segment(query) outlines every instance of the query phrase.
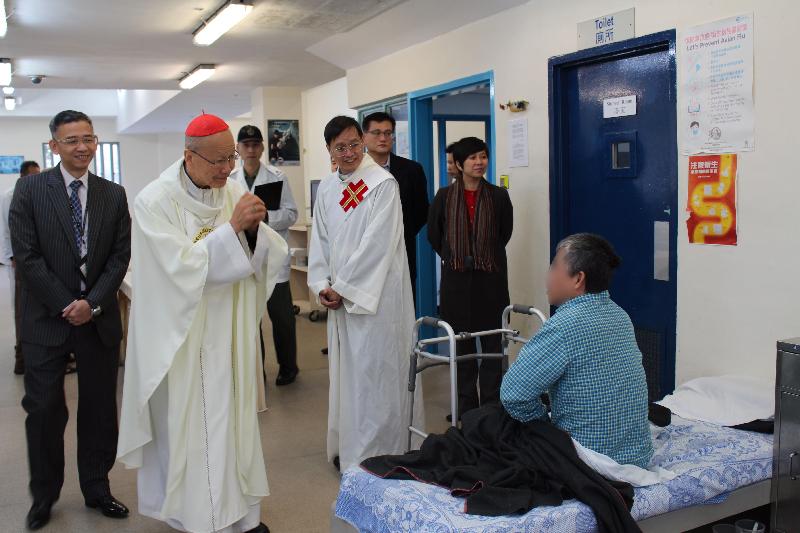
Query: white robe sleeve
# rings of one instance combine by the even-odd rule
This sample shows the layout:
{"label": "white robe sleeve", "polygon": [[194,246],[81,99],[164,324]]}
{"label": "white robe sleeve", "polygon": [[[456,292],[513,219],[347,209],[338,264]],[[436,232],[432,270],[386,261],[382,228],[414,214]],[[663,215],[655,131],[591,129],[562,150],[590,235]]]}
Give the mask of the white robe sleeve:
{"label": "white robe sleeve", "polygon": [[229,222],[218,227],[200,242],[206,247],[208,255],[208,270],[205,288],[212,289],[241,280],[254,273],[250,260],[238,237]]}
{"label": "white robe sleeve", "polygon": [[10,205],[13,194],[13,189],[0,195],[0,264],[11,264],[10,259],[14,256],[12,251],[9,227],[9,217]]}
{"label": "white robe sleeve", "polygon": [[372,192],[374,201],[365,232],[361,237],[359,245],[336,274],[336,279],[331,288],[343,297],[346,311],[355,314],[375,314],[387,277],[391,263],[395,260],[398,253],[404,254],[402,260],[406,262],[403,234],[402,212],[397,182],[393,180],[385,180]]}
{"label": "white robe sleeve", "polygon": [[250,260],[251,268],[253,269],[255,276],[258,281],[261,281],[263,276],[263,267],[268,259],[270,248],[269,244],[270,240],[268,225],[260,223],[258,227],[256,246],[251,255]]}
{"label": "white robe sleeve", "polygon": [[319,293],[323,290],[330,287],[330,251],[326,218],[323,195],[320,190],[315,206],[309,247],[308,268],[308,286],[315,295],[319,304]]}
{"label": "white robe sleeve", "polygon": [[201,241],[206,246],[208,254],[208,272],[206,280],[206,288],[213,288],[232,283],[253,275],[260,281],[263,276],[263,266],[267,260],[269,243],[266,224],[259,224],[255,250],[251,253],[247,244],[243,237],[234,233],[232,226],[228,222],[218,228]]}

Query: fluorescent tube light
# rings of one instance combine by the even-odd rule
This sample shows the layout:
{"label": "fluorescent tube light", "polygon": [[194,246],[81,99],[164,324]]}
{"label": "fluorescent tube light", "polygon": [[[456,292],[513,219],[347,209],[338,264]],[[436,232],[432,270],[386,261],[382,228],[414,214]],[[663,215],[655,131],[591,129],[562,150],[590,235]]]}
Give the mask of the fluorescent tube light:
{"label": "fluorescent tube light", "polygon": [[193,41],[195,45],[202,46],[206,46],[210,45],[235,26],[249,14],[254,7],[248,3],[240,1],[229,1],[221,7],[193,33],[194,36]]}
{"label": "fluorescent tube light", "polygon": [[215,72],[215,65],[211,64],[201,64],[194,68],[189,74],[182,78],[179,82],[180,87],[187,90],[191,89],[211,77]]}
{"label": "fluorescent tube light", "polygon": [[6,8],[5,10],[4,0],[0,0],[0,39],[6,36],[7,31]]}

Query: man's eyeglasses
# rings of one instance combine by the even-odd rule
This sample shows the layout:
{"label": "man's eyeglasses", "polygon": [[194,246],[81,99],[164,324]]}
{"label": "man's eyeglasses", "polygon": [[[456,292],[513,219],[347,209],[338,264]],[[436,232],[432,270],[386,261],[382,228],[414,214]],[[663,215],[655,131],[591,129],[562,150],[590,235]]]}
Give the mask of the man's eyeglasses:
{"label": "man's eyeglasses", "polygon": [[376,130],[371,130],[366,133],[368,133],[373,136],[378,138],[382,136],[387,137],[385,138],[392,139],[394,136],[394,131],[390,130],[383,130],[383,131],[375,129]]}
{"label": "man's eyeglasses", "polygon": [[87,146],[95,146],[98,142],[98,138],[95,134],[91,136],[75,137],[69,137],[62,139],[54,139],[57,143],[62,144],[68,146],[77,146],[80,142]]}
{"label": "man's eyeglasses", "polygon": [[222,158],[215,160],[211,160],[203,156],[197,152],[193,150],[188,150],[195,154],[210,164],[219,167],[226,165],[235,165],[236,161],[238,161],[240,156],[237,152],[231,155],[226,158]]}
{"label": "man's eyeglasses", "polygon": [[360,141],[352,143],[346,145],[342,145],[334,147],[333,150],[337,155],[343,155],[349,151],[355,152],[363,146],[363,142]]}

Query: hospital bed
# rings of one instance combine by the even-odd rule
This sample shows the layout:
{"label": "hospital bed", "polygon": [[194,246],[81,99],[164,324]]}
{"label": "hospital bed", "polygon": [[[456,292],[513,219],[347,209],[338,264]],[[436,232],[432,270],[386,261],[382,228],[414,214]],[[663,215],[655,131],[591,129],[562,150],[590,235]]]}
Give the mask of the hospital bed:
{"label": "hospital bed", "polygon": [[[769,503],[773,436],[743,431],[704,422],[686,420],[673,415],[671,424],[663,429],[652,426],[655,452],[651,463],[678,474],[673,480],[636,489],[632,514],[644,532],[673,533],[701,526],[724,517]],[[344,472],[337,500],[332,511],[331,533],[359,532],[384,533],[403,531],[449,533],[520,532],[589,533],[598,530],[594,514],[587,505],[570,499],[557,507],[538,507],[523,515],[491,517],[464,514],[464,500],[451,496],[448,489],[413,481],[381,479],[356,467]]]}
{"label": "hospital bed", "polygon": [[[671,424],[664,428],[651,427],[655,452],[651,464],[678,474],[674,479],[645,487],[636,487],[632,514],[644,532],[669,533],[695,528],[734,514],[767,504],[769,500],[773,450],[773,436],[733,429],[705,422],[685,420],[673,414]],[[415,481],[381,479],[355,466],[344,472],[338,497],[332,509],[331,533],[367,532],[371,533],[418,532],[454,533],[515,532],[593,533],[598,526],[593,512],[587,505],[571,499],[556,507],[538,507],[523,515],[492,517],[472,515],[464,513],[464,500],[451,496],[448,489]],[[510,305],[503,311],[501,329],[471,333],[455,333],[447,322],[429,317],[420,318],[415,324],[409,376],[409,392],[413,398],[417,374],[433,366],[448,365],[450,375],[450,407],[453,425],[457,425],[457,360],[499,358],[503,360],[503,370],[508,366],[508,350],[511,344],[528,342],[518,331],[510,328],[511,313],[535,316],[543,323],[547,319],[540,311],[530,306]],[[501,354],[479,353],[456,357],[456,341],[498,334],[502,336]],[[420,339],[422,325],[445,330],[445,336]],[[412,435],[427,436],[422,430],[413,426],[413,417],[409,421],[409,450]],[[434,353],[433,346],[447,347],[446,353]]]}

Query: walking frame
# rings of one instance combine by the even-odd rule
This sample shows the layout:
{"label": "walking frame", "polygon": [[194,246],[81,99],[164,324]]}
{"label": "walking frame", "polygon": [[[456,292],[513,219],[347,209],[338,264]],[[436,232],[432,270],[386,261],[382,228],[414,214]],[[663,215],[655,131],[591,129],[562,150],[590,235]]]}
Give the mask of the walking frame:
{"label": "walking frame", "polygon": [[[539,310],[530,306],[513,304],[506,307],[502,314],[501,328],[487,331],[455,333],[449,323],[434,317],[422,317],[416,320],[413,332],[413,351],[411,355],[408,389],[411,397],[411,407],[409,415],[408,436],[408,451],[410,451],[412,438],[415,434],[423,438],[429,435],[413,425],[414,394],[416,387],[416,376],[426,369],[437,366],[449,365],[450,377],[450,397],[452,426],[456,427],[458,422],[457,363],[461,361],[489,359],[501,359],[503,374],[508,369],[508,350],[511,343],[525,344],[529,340],[520,336],[520,331],[510,329],[511,312],[537,317],[543,325],[546,320],[545,315]],[[456,341],[474,339],[498,334],[502,336],[501,353],[477,353],[456,355]],[[426,339],[419,339],[421,326],[427,326],[443,329],[447,335]],[[449,355],[441,355],[429,352],[430,346],[447,344],[449,348]]]}

